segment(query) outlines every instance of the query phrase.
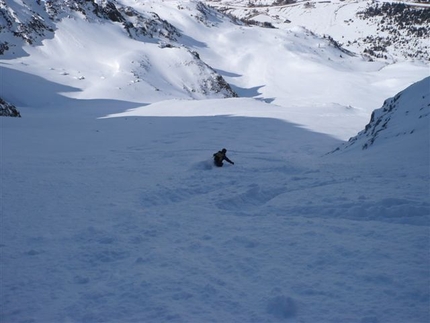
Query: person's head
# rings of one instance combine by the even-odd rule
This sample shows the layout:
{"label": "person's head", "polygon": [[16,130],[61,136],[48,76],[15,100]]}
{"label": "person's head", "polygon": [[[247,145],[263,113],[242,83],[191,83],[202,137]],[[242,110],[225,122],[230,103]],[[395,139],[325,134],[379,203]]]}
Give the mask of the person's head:
{"label": "person's head", "polygon": [[222,153],[226,153],[227,151],[224,147],[222,150]]}

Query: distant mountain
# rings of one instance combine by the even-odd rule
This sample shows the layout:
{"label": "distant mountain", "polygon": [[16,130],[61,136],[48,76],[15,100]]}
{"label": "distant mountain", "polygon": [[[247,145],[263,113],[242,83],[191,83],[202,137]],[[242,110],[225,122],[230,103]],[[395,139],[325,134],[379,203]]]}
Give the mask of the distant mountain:
{"label": "distant mountain", "polygon": [[[151,104],[155,102],[176,99],[197,99],[242,97],[252,97],[280,107],[281,117],[289,120],[295,118],[298,123],[305,124],[318,117],[323,108],[330,107],[330,114],[345,115],[360,121],[350,133],[349,123],[336,118],[337,127],[347,128],[341,139],[348,138],[359,130],[365,122],[377,103],[427,74],[423,74],[426,63],[408,61],[398,69],[381,57],[377,62],[369,63],[374,54],[361,52],[364,48],[360,42],[348,44],[349,40],[376,34],[377,25],[371,24],[371,17],[379,17],[379,11],[366,11],[370,4],[363,1],[339,1],[305,2],[263,0],[259,1],[180,1],[78,0],[0,0],[0,71],[4,77],[0,92],[0,97],[19,108],[32,107],[66,106],[83,103],[87,100],[114,100],[119,105],[130,106]],[[381,71],[382,77],[402,70],[413,77],[401,75],[402,81],[382,83],[373,77]],[[419,51],[421,40],[411,35],[410,44]],[[331,131],[323,122],[312,130]],[[425,35],[429,27],[425,25],[416,34]],[[419,24],[428,20],[425,15],[413,21]],[[387,50],[391,58],[399,57],[399,52]],[[417,75],[414,68],[406,71],[407,65],[416,65]],[[358,13],[368,20],[358,19]],[[360,52],[370,59],[359,57]],[[420,41],[417,46],[412,40]]]}
{"label": "distant mountain", "polygon": [[96,1],[76,0],[38,1],[26,0],[22,1],[8,0],[0,0],[0,34],[2,35],[0,43],[0,54],[4,54],[9,51],[19,50],[23,42],[32,45],[40,45],[43,39],[52,38],[56,28],[56,23],[67,17],[72,17],[76,19],[82,19],[92,23],[120,23],[129,36],[134,39],[144,41],[174,41],[181,36],[174,26],[162,19],[155,12],[139,12],[131,7],[124,6],[115,1]]}
{"label": "distant mountain", "polygon": [[[194,77],[174,77],[170,75],[164,75],[164,81],[157,75],[158,84],[165,84],[166,91],[181,92],[187,97],[196,98],[217,97],[215,98],[236,97],[236,93],[218,72],[202,60],[198,54],[183,44],[182,39],[184,35],[170,23],[160,18],[157,13],[144,10],[136,10],[137,5],[133,7],[124,5],[122,1],[72,0],[43,1],[25,0],[0,0],[0,58],[11,59],[29,55],[25,50],[26,46],[41,46],[45,40],[54,39],[63,21],[83,22],[100,26],[105,29],[111,28],[116,31],[119,26],[122,30],[122,38],[128,38],[142,44],[153,44],[159,48],[137,49],[135,56],[141,57],[137,62],[138,66],[129,67],[130,78],[142,83],[147,82],[152,90],[161,91],[157,84],[152,84],[148,71],[152,63],[151,58],[162,60],[166,66],[170,65],[175,66],[175,75],[191,75]],[[201,12],[199,19],[203,19],[209,12],[214,11],[201,3],[194,3],[194,12]],[[85,35],[72,29],[68,31],[72,38],[78,39],[84,39]],[[65,51],[69,51],[67,42],[61,41]],[[112,48],[118,46],[112,37]],[[141,75],[146,75],[147,79],[143,80]],[[151,53],[146,55],[146,50]],[[132,61],[129,65],[137,61]]]}
{"label": "distant mountain", "polygon": [[414,147],[428,149],[430,116],[430,77],[427,77],[404,90],[393,97],[386,100],[381,108],[376,110],[372,113],[370,121],[363,130],[340,147],[335,151],[346,150],[359,147],[364,150],[369,150],[379,145],[396,145],[404,147]]}
{"label": "distant mountain", "polygon": [[245,23],[261,25],[274,28],[282,28],[284,24],[301,26],[306,28],[318,35],[330,37],[347,50],[366,57],[370,60],[377,59],[392,61],[407,59],[414,59],[426,61],[430,61],[430,51],[428,40],[430,36],[430,1],[410,2],[386,2],[361,0],[357,1],[334,0],[330,1],[286,0],[206,0],[205,3],[239,19]]}

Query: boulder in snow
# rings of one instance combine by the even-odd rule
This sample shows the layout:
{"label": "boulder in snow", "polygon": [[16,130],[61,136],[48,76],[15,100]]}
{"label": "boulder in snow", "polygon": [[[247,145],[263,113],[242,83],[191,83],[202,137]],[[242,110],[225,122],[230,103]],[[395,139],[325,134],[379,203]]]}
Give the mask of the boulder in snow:
{"label": "boulder in snow", "polygon": [[5,101],[1,98],[0,99],[0,116],[20,117],[21,117],[20,113],[18,111],[15,106]]}

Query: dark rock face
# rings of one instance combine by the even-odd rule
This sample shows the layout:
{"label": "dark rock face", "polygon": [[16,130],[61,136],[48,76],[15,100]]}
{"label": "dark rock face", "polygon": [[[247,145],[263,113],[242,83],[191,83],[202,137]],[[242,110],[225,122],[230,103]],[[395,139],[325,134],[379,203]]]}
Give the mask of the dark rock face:
{"label": "dark rock face", "polygon": [[15,106],[5,101],[1,98],[0,99],[0,116],[19,117],[21,117],[20,113],[18,111]]}
{"label": "dark rock face", "polygon": [[55,25],[49,18],[49,15],[42,9],[44,5],[39,1],[34,1],[27,3],[23,2],[21,8],[10,7],[7,5],[5,0],[0,0],[0,55],[2,55],[9,51],[21,47],[23,43],[34,45],[40,44],[43,39],[50,37],[52,37]]}

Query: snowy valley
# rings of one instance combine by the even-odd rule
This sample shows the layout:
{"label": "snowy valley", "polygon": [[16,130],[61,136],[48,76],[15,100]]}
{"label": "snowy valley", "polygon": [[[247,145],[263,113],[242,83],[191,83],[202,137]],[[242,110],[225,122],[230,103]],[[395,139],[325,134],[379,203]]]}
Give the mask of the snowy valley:
{"label": "snowy valley", "polygon": [[[429,3],[409,3],[405,8],[385,2],[349,1],[242,1],[128,0],[60,1],[0,0],[0,111],[1,142],[0,322],[71,323],[181,322],[405,323],[424,323],[430,320],[430,260],[429,256],[430,174],[430,87],[428,47]],[[211,154],[225,147],[233,165],[214,167]]]}
{"label": "snowy valley", "polygon": [[335,1],[259,0],[208,0],[207,3],[226,13],[234,16],[246,23],[259,25],[272,28],[284,25],[300,25],[323,37],[331,39],[335,45],[340,46],[352,53],[363,55],[369,59],[380,58],[393,61],[401,60],[407,58],[429,60],[429,46],[428,39],[430,35],[429,21],[430,17],[428,1],[405,2],[366,1]]}

